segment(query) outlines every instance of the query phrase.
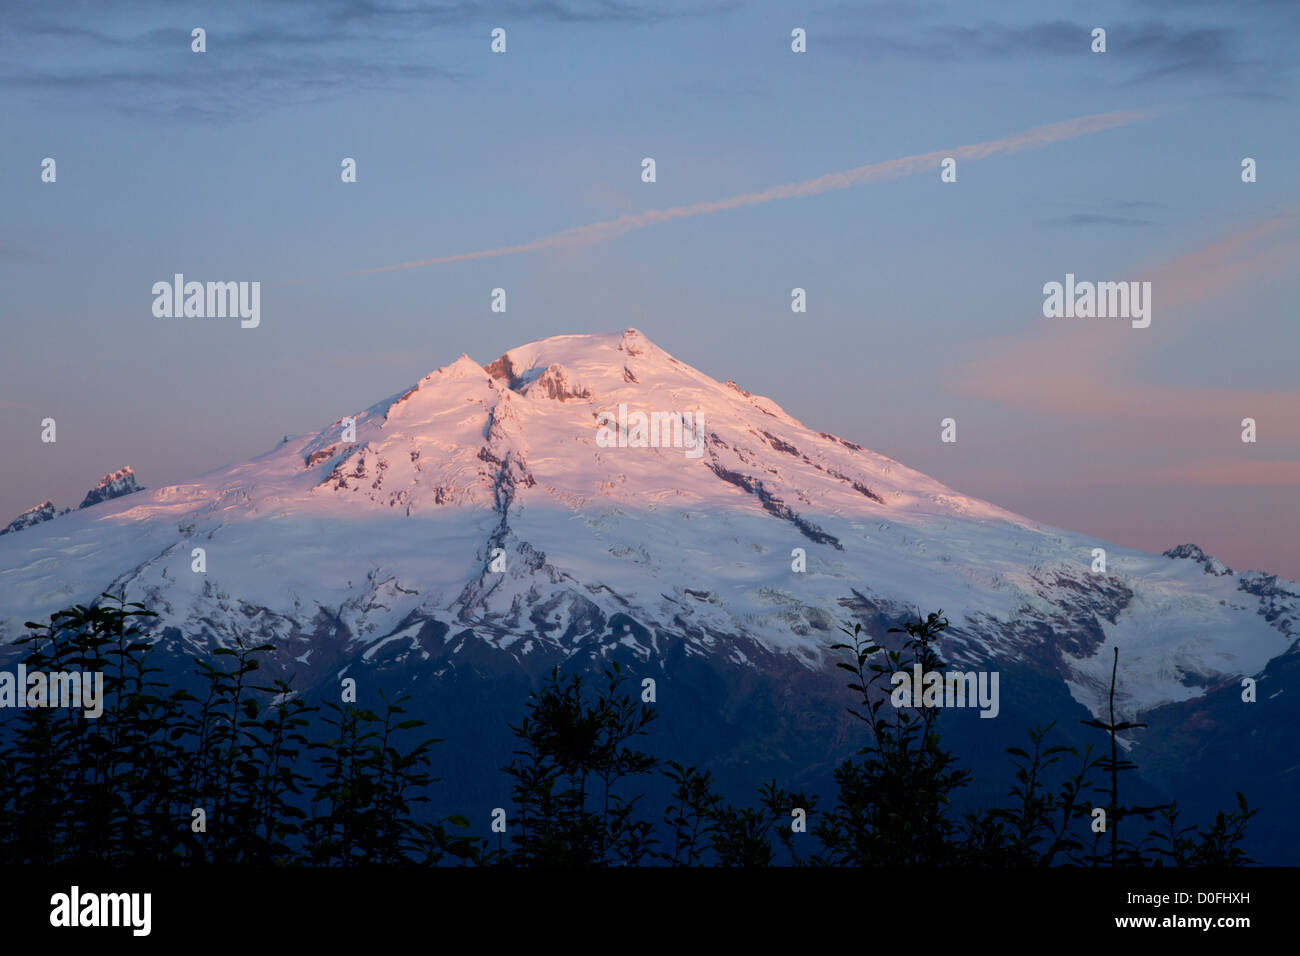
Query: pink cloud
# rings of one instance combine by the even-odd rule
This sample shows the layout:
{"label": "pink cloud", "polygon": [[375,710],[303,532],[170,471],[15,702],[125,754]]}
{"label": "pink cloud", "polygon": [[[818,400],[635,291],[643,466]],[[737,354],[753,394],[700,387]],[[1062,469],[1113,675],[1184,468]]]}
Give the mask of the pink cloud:
{"label": "pink cloud", "polygon": [[1129,277],[1151,282],[1156,318],[1149,329],[1134,329],[1123,320],[1031,319],[1037,326],[1024,335],[989,342],[954,375],[954,388],[960,392],[1073,421],[1140,421],[1165,428],[1196,425],[1203,433],[1205,423],[1249,417],[1268,424],[1269,441],[1300,441],[1300,390],[1168,385],[1145,381],[1141,376],[1141,357],[1188,333],[1192,326],[1186,307],[1212,301],[1251,280],[1292,270],[1300,259],[1300,241],[1276,242],[1280,234],[1300,226],[1300,217],[1294,211],[1259,222],[1233,235]]}
{"label": "pink cloud", "polygon": [[1300,461],[1255,461],[1247,459],[1209,459],[1151,473],[1148,478],[1159,483],[1172,482],[1191,484],[1234,486],[1287,486],[1300,488]]}

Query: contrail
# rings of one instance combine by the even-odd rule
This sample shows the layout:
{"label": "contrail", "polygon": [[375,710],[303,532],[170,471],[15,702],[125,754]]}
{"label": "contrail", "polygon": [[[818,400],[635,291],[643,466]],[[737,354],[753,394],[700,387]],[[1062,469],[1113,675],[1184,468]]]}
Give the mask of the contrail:
{"label": "contrail", "polygon": [[934,169],[942,158],[951,157],[960,160],[973,160],[1030,149],[1149,118],[1150,113],[1127,111],[1097,114],[1037,127],[1011,137],[874,163],[800,182],[786,184],[721,200],[709,201],[621,216],[616,219],[580,226],[522,244],[426,259],[350,272],[347,276],[365,275],[522,253],[544,249],[602,242],[650,225],[784,199],[799,198]]}

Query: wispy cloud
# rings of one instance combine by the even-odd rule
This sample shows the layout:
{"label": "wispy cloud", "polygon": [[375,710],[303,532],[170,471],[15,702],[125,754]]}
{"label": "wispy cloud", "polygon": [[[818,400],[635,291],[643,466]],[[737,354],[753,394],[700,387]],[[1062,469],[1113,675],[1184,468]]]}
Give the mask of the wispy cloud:
{"label": "wispy cloud", "polygon": [[[1224,238],[1131,276],[1149,282],[1160,316],[1149,331],[1134,331],[1129,326],[1036,318],[1037,327],[1019,336],[983,343],[981,355],[969,355],[954,375],[955,390],[1079,426],[1090,422],[1111,423],[1112,441],[1145,445],[1157,429],[1168,446],[1177,434],[1186,437],[1188,447],[1202,446],[1206,430],[1232,437],[1238,421],[1246,415],[1266,424],[1269,443],[1300,443],[1300,390],[1293,388],[1225,387],[1155,382],[1135,368],[1142,353],[1169,345],[1192,327],[1180,309],[1220,299],[1232,290],[1260,278],[1285,274],[1300,260],[1300,209],[1267,218]],[[1292,463],[1221,465],[1196,469],[1190,461],[1186,469],[1159,473],[1170,480],[1205,483],[1238,475],[1249,483],[1273,483],[1294,473]],[[1122,437],[1116,432],[1115,421],[1132,428]],[[1125,480],[1142,480],[1134,473]]]}
{"label": "wispy cloud", "polygon": [[1257,487],[1278,486],[1295,488],[1300,487],[1300,461],[1259,461],[1236,458],[1218,458],[1198,461],[1155,472],[1148,476],[1149,481],[1162,484],[1189,484],[1196,485]]}
{"label": "wispy cloud", "polygon": [[26,246],[16,240],[0,239],[0,261],[22,261],[34,259],[34,252]]}
{"label": "wispy cloud", "polygon": [[[5,40],[6,60],[0,63],[0,89],[9,88],[81,108],[102,108],[133,115],[171,115],[184,121],[244,117],[251,113],[365,91],[427,89],[431,82],[460,82],[469,77],[452,59],[472,35],[486,51],[489,25],[632,28],[711,15],[730,8],[727,2],[644,4],[607,0],[554,0],[484,3],[405,0],[231,0],[215,7],[149,0],[112,8],[87,3],[7,5],[0,33]],[[200,61],[190,52],[190,30],[198,25],[207,30],[208,54]]]}
{"label": "wispy cloud", "polygon": [[[1089,62],[1092,30],[1099,25],[1107,29],[1107,67],[1118,81],[1141,86],[1160,81],[1207,80],[1221,93],[1266,99],[1277,96],[1270,89],[1279,71],[1294,69],[1294,61],[1289,44],[1276,42],[1275,37],[1291,36],[1299,5],[1290,0],[1256,3],[1247,11],[1233,8],[1230,15],[1208,5],[1198,10],[1181,7],[1181,0],[1165,19],[1119,19],[1100,15],[1085,21],[1060,18],[1028,23],[993,22],[981,17],[980,22],[961,23],[948,8],[922,22],[907,24],[906,32],[881,28],[879,21],[840,30],[823,42],[845,57],[870,63],[890,59],[952,64],[962,62],[1016,59]],[[1256,21],[1248,30],[1242,22],[1244,15]]]}
{"label": "wispy cloud", "polygon": [[1042,222],[1047,225],[1084,226],[1102,225],[1109,226],[1152,226],[1157,224],[1154,220],[1110,214],[1094,213],[1075,213],[1047,219]]}
{"label": "wispy cloud", "polygon": [[941,160],[946,157],[968,161],[1033,149],[1096,132],[1122,126],[1148,118],[1149,114],[1138,112],[1111,112],[1040,126],[1010,137],[883,161],[798,182],[785,184],[720,200],[714,200],[621,216],[615,219],[580,226],[525,243],[425,259],[355,271],[346,275],[364,275],[517,254],[552,248],[583,245],[610,240],[634,230],[672,221],[786,199],[804,198],[832,191],[937,169]]}

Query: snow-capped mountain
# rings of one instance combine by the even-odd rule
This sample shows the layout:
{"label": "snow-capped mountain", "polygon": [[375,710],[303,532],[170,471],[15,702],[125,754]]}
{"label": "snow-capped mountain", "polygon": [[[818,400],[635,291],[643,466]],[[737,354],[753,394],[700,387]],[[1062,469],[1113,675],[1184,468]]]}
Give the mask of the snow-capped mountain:
{"label": "snow-capped mountain", "polygon": [[[160,624],[203,644],[254,631],[299,656],[311,654],[316,626],[328,619],[371,654],[390,644],[418,649],[417,635],[428,620],[472,630],[475,638],[518,657],[544,645],[561,654],[592,636],[652,657],[678,641],[688,654],[719,655],[743,664],[752,645],[817,669],[842,620],[940,608],[951,618],[955,661],[1035,657],[1050,661],[1080,703],[1097,712],[1109,683],[1112,645],[1124,649],[1122,700],[1135,711],[1194,698],[1207,686],[1255,674],[1292,646],[1300,627],[1300,586],[1255,574],[1237,574],[1188,545],[1155,556],[1042,525],[962,494],[881,455],[799,423],[771,400],[710,378],[628,329],[622,334],[557,336],[512,349],[486,367],[464,355],[396,395],[242,464],[31,528],[0,543],[0,638],[12,640],[24,621],[122,587],[162,613]],[[139,489],[130,467],[105,477],[82,506]],[[695,414],[703,417],[699,448],[688,448]],[[645,435],[636,413],[654,414],[656,435]],[[1095,548],[1106,549],[1106,573],[1093,572]],[[204,571],[193,571],[195,548],[203,548]]]}
{"label": "snow-capped mountain", "polygon": [[[1157,784],[1219,801],[1218,784],[1294,796],[1295,748],[1284,735],[1296,716],[1284,691],[1300,669],[1300,585],[1260,572],[1237,573],[1190,544],[1152,555],[1047,526],[962,494],[883,456],[794,420],[773,401],[708,377],[629,329],[621,334],[556,336],[512,349],[485,367],[464,355],[393,396],[244,462],[182,484],[131,493],[0,538],[0,654],[29,621],[110,590],[159,612],[154,632],[181,657],[241,638],[274,644],[280,672],[335,696],[340,676],[370,677],[411,695],[461,747],[452,779],[475,799],[496,799],[475,774],[509,751],[508,738],[483,738],[516,714],[531,682],[557,662],[620,658],[658,677],[663,711],[681,746],[741,777],[825,771],[852,746],[841,677],[831,666],[841,623],[855,620],[880,639],[902,619],[941,608],[952,623],[942,653],[950,665],[1000,671],[1003,721],[975,720],[968,740],[990,765],[1035,722],[1054,721],[1077,734],[1079,716],[1105,713],[1115,646],[1121,649],[1118,708],[1163,729],[1130,738]],[[128,468],[105,479],[103,489],[135,488]],[[1258,704],[1242,702],[1241,678],[1259,678]],[[1300,847],[1300,831],[1273,831],[1277,846]],[[1238,769],[1230,781],[1219,769],[1234,760]]]}

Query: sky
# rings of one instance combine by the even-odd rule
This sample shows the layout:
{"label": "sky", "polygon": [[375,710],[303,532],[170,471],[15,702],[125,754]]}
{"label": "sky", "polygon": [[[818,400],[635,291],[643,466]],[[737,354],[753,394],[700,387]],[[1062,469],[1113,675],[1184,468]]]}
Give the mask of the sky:
{"label": "sky", "polygon": [[[484,365],[511,347],[550,335],[635,328],[682,361],[779,402],[791,415],[1033,519],[1154,552],[1192,541],[1232,566],[1300,577],[1300,123],[1296,123],[1298,6],[1293,0],[826,4],[678,2],[425,3],[399,0],[46,3],[7,0],[0,26],[0,524],[46,499],[74,508],[99,477],[129,463],[144,486],[164,486],[255,455],[394,394],[465,352]],[[1152,323],[1044,317],[1044,285],[1070,275],[1089,281],[1151,281]],[[179,273],[198,281],[261,281],[261,321],[155,317],[152,286]],[[938,157],[957,157],[956,182],[941,182]],[[941,419],[957,420],[957,442],[941,442]],[[507,290],[507,311],[490,311],[492,289]],[[1257,442],[1241,442],[1243,418],[1256,419]],[[40,441],[45,417],[57,420],[57,442]],[[492,29],[506,30],[506,53],[491,52]],[[807,312],[791,312],[793,288],[806,290]],[[356,160],[356,182],[341,181],[342,159]],[[206,30],[206,52],[191,51],[193,28]],[[1257,181],[1242,182],[1243,158],[1255,159]],[[791,50],[793,29],[806,30],[806,53]],[[1106,29],[1106,52],[1092,52],[1095,27]],[[642,181],[643,158],[655,158],[655,182]],[[44,158],[56,160],[56,181],[42,182]]]}

